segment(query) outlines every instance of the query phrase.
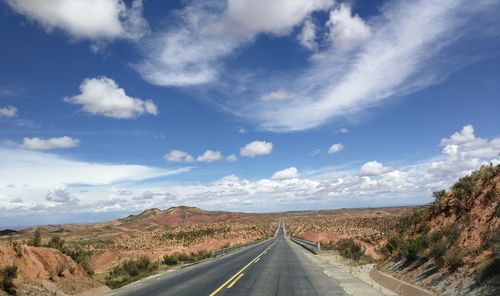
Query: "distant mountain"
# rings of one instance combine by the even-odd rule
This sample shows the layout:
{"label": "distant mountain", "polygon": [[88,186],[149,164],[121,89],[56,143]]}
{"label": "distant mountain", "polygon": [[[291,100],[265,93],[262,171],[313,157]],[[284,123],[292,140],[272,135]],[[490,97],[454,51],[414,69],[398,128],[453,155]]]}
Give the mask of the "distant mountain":
{"label": "distant mountain", "polygon": [[8,236],[17,234],[18,232],[18,231],[10,229],[3,229],[5,230],[0,230],[0,237],[4,236]]}

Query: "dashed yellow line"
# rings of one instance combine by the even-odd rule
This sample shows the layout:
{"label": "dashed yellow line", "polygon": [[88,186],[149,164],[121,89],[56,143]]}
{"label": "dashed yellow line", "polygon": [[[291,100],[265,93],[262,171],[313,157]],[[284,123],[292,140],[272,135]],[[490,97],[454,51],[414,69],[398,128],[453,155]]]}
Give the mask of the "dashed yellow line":
{"label": "dashed yellow line", "polygon": [[277,241],[276,240],[262,252],[251,261],[235,274],[224,283],[211,293],[209,296],[213,296],[217,294],[219,292],[236,278],[238,277],[238,279],[231,284],[235,285],[233,284],[240,278],[241,278],[243,271],[247,269],[251,264],[259,260],[261,256],[267,252]]}
{"label": "dashed yellow line", "polygon": [[236,283],[244,274],[245,273],[241,273],[233,282],[226,287],[228,289],[233,287]]}

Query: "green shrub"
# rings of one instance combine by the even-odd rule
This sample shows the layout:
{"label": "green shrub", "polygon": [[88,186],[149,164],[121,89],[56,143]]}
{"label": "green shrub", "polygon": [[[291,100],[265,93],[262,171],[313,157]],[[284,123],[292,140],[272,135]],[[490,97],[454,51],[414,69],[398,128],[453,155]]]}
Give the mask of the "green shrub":
{"label": "green shrub", "polygon": [[443,256],[445,255],[447,248],[448,243],[445,239],[441,239],[431,243],[430,247],[429,256],[435,260],[436,264],[441,265],[445,262],[444,261]]}
{"label": "green shrub", "polygon": [[464,252],[461,248],[457,247],[446,252],[444,256],[444,264],[450,269],[454,271],[455,270],[463,264],[463,260]]}
{"label": "green shrub", "polygon": [[443,236],[444,236],[451,242],[455,241],[459,238],[460,234],[460,232],[458,226],[455,224],[451,224],[450,226],[443,228],[441,232]]}
{"label": "green shrub", "polygon": [[17,266],[12,265],[14,266],[7,266],[0,270],[0,275],[2,276],[1,287],[4,291],[10,294],[14,294],[16,293],[15,288],[13,281],[13,279],[17,277]]}
{"label": "green shrub", "polygon": [[158,269],[158,264],[154,263],[146,256],[141,256],[136,259],[127,260],[123,262],[119,265],[114,267],[105,279],[104,281],[106,285],[112,288],[117,288],[151,274]]}
{"label": "green shrub", "polygon": [[170,266],[174,266],[178,264],[179,264],[179,259],[175,256],[168,256],[168,255],[163,257],[163,263],[166,265]]}
{"label": "green shrub", "polygon": [[500,274],[500,258],[497,254],[497,256],[491,256],[479,264],[474,274],[474,278],[475,278],[477,282],[481,283],[491,278]]}
{"label": "green shrub", "polygon": [[351,239],[346,239],[339,241],[336,246],[336,248],[341,256],[345,257],[346,258],[355,260],[359,260],[364,254],[360,245],[355,242]]}
{"label": "green shrub", "polygon": [[428,245],[428,239],[425,237],[420,237],[416,239],[409,239],[405,240],[398,250],[401,256],[405,258],[408,262],[412,262],[419,258],[427,247]]}
{"label": "green shrub", "polygon": [[53,236],[49,241],[46,247],[57,249],[62,252],[63,252],[64,246],[65,241],[63,240],[58,236]]}
{"label": "green shrub", "polygon": [[39,228],[37,228],[34,233],[32,238],[28,241],[28,245],[30,246],[39,247],[41,246],[41,232]]}

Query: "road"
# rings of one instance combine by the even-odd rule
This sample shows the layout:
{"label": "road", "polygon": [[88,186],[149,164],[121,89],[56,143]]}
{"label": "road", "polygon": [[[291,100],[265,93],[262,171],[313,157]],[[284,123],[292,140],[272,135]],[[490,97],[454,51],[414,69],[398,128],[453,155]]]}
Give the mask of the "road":
{"label": "road", "polygon": [[285,234],[284,227],[279,227],[276,237],[258,244],[228,255],[146,280],[113,291],[111,295],[208,295],[212,296],[227,295],[281,295],[285,296],[294,295],[346,295],[338,281],[326,275],[320,268],[304,255],[304,249],[290,241]]}

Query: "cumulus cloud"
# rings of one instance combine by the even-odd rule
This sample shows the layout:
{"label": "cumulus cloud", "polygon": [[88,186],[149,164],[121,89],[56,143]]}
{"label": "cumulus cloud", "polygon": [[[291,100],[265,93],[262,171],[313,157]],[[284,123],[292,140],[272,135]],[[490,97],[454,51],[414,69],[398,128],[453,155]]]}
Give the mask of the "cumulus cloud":
{"label": "cumulus cloud", "polygon": [[232,155],[228,155],[226,158],[226,160],[230,162],[234,162],[238,161],[238,157],[234,154],[230,154]]}
{"label": "cumulus cloud", "polygon": [[50,138],[45,139],[37,137],[29,138],[24,137],[22,147],[27,149],[36,150],[64,149],[71,148],[79,146],[80,142],[79,140],[66,136],[62,136],[64,137]]}
{"label": "cumulus cloud", "polygon": [[172,17],[175,21],[169,29],[151,40],[147,52],[147,58],[136,67],[144,77],[153,84],[169,86],[183,86],[208,83],[214,80],[218,76],[220,60],[251,41],[259,34],[269,34],[275,36],[288,34],[314,12],[329,9],[333,4],[334,0],[299,0],[295,1],[281,0],[272,1],[260,0],[248,1],[228,0],[227,3],[214,1],[193,1],[183,9],[175,13]]}
{"label": "cumulus cloud", "polygon": [[17,115],[18,109],[15,107],[10,105],[5,107],[0,107],[0,117],[7,117],[9,118],[14,117]]}
{"label": "cumulus cloud", "polygon": [[169,152],[164,155],[164,159],[170,162],[192,162],[195,160],[194,159],[191,155],[186,152],[179,150],[172,149]]}
{"label": "cumulus cloud", "polygon": [[94,41],[99,41],[117,39],[137,39],[147,34],[149,29],[147,23],[142,16],[142,0],[134,0],[129,8],[123,0],[39,0],[35,1],[25,0],[7,0],[7,4],[18,13],[39,24],[48,32],[52,32],[56,28],[62,30],[74,39],[88,39]]}
{"label": "cumulus cloud", "polygon": [[241,148],[240,149],[240,155],[248,157],[255,157],[255,156],[271,154],[271,153],[273,149],[273,144],[269,142],[263,141],[254,141],[250,143]]}
{"label": "cumulus cloud", "polygon": [[337,48],[344,50],[348,50],[358,46],[369,39],[371,35],[370,27],[366,24],[364,20],[357,15],[352,15],[351,6],[342,3],[338,8],[330,12],[330,17],[327,23],[330,40],[334,43]]}
{"label": "cumulus cloud", "polygon": [[294,94],[284,89],[278,89],[278,90],[267,93],[262,95],[261,98],[264,101],[281,101],[293,99],[294,95]]}
{"label": "cumulus cloud", "polygon": [[222,155],[220,151],[218,151],[206,150],[203,154],[197,157],[197,161],[201,162],[205,162],[209,163],[220,160],[222,159]]}
{"label": "cumulus cloud", "polygon": [[328,153],[332,154],[337,153],[343,150],[344,147],[343,146],[341,143],[338,143],[331,145],[328,150]]}
{"label": "cumulus cloud", "polygon": [[58,203],[75,203],[79,201],[79,199],[71,195],[71,193],[63,186],[57,186],[47,192],[45,199],[48,201],[50,201]]}
{"label": "cumulus cloud", "polygon": [[361,176],[376,176],[390,171],[392,169],[385,166],[381,163],[377,161],[371,161],[364,163],[359,172],[360,177]]}
{"label": "cumulus cloud", "polygon": [[81,105],[84,112],[95,115],[99,115],[112,118],[125,119],[135,118],[143,114],[148,113],[154,115],[158,115],[157,107],[152,100],[144,100],[128,96],[123,89],[118,86],[115,81],[104,76],[93,78],[87,78],[81,83],[80,88],[81,94],[71,97],[65,99],[66,102],[73,104]]}
{"label": "cumulus cloud", "polygon": [[300,177],[300,175],[298,171],[295,167],[291,167],[286,169],[275,172],[271,178],[273,180],[285,180],[289,179],[298,178]]}

